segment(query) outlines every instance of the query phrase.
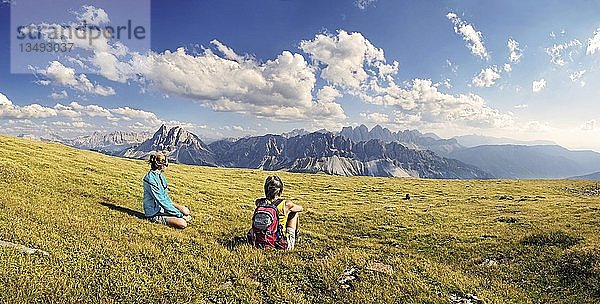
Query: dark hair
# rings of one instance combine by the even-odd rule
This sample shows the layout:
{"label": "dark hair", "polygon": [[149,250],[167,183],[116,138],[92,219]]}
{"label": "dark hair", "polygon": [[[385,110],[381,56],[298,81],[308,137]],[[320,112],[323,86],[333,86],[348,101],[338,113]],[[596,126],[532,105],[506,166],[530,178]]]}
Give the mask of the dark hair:
{"label": "dark hair", "polygon": [[149,157],[149,161],[152,170],[157,170],[167,166],[169,165],[165,156],[162,152],[156,151],[158,152],[151,153]]}
{"label": "dark hair", "polygon": [[264,188],[265,192],[265,195],[268,200],[272,200],[276,197],[281,195],[283,191],[283,182],[280,177],[274,175],[272,176],[268,176],[265,182]]}

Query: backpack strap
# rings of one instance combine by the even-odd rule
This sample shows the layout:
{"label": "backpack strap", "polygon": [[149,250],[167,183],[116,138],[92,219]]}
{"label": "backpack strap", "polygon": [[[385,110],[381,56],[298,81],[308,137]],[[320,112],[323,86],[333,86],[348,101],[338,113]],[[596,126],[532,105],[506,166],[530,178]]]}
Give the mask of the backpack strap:
{"label": "backpack strap", "polygon": [[270,205],[275,208],[278,218],[279,216],[279,211],[278,207],[284,200],[282,199],[278,199],[274,201],[269,204]]}

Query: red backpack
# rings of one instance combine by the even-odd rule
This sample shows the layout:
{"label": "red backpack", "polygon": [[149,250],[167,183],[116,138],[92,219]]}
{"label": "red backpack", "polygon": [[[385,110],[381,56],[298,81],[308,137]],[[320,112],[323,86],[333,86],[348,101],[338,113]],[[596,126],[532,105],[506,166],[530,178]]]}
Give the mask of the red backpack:
{"label": "red backpack", "polygon": [[248,242],[254,247],[262,249],[270,248],[281,249],[287,249],[287,244],[283,233],[283,229],[279,219],[279,214],[277,206],[283,201],[280,199],[271,203],[266,199],[260,199],[254,212],[252,220],[252,227],[247,235]]}

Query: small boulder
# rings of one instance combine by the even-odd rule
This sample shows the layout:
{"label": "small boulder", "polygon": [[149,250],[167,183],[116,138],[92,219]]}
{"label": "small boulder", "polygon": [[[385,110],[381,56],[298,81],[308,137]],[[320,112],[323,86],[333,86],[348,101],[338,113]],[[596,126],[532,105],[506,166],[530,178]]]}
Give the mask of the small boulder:
{"label": "small boulder", "polygon": [[338,279],[338,283],[340,284],[340,288],[348,290],[352,290],[354,289],[353,282],[358,279],[359,270],[354,267],[352,267],[347,269],[342,273]]}

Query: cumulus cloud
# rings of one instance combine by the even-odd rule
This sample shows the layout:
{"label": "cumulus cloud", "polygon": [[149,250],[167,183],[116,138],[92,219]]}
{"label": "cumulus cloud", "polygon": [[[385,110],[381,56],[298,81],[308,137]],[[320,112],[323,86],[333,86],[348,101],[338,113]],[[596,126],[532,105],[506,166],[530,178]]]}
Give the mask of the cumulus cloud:
{"label": "cumulus cloud", "polygon": [[568,62],[572,62],[574,61],[573,57],[577,54],[582,47],[582,43],[576,39],[572,40],[562,44],[555,44],[551,47],[545,48],[545,52],[549,55],[551,59],[551,63],[560,66],[564,66]]}
{"label": "cumulus cloud", "polygon": [[64,90],[63,90],[59,92],[57,92],[53,91],[48,97],[49,97],[56,100],[61,99],[66,99],[68,97],[68,93]]}
{"label": "cumulus cloud", "polygon": [[520,105],[515,105],[514,108],[517,109],[524,109],[528,108],[528,105],[526,104],[518,104]]}
{"label": "cumulus cloud", "polygon": [[509,38],[507,45],[510,52],[509,57],[509,61],[512,63],[517,63],[519,62],[522,55],[522,51],[519,46],[519,43],[515,40],[513,38]]}
{"label": "cumulus cloud", "polygon": [[[89,51],[93,54],[87,58],[77,58],[84,67],[93,69],[109,80],[124,82],[140,82],[143,91],[148,88],[155,89],[167,96],[174,95],[190,99],[215,111],[242,113],[276,120],[297,121],[312,123],[339,123],[347,119],[343,109],[337,101],[342,95],[351,95],[373,104],[394,106],[398,113],[394,116],[397,121],[418,121],[428,123],[450,123],[473,126],[496,127],[512,122],[512,115],[503,113],[489,107],[481,97],[473,94],[463,94],[453,95],[440,92],[438,88],[442,84],[418,78],[402,85],[397,84],[394,77],[398,72],[398,61],[388,63],[382,49],[376,47],[360,33],[340,31],[333,34],[317,34],[313,39],[300,41],[299,47],[305,55],[284,51],[272,59],[260,61],[250,55],[242,55],[218,40],[211,41],[210,46],[197,53],[191,53],[182,48],[172,51],[140,53],[132,52],[120,43],[97,39],[91,45],[86,41],[75,41],[75,46]],[[461,20],[456,14],[451,13],[447,15],[455,26],[455,31],[463,37],[474,54],[486,59],[490,58],[482,42],[482,35],[471,25]],[[112,121],[128,119],[121,113],[134,113],[127,109],[109,111],[110,116],[99,109],[87,108],[90,113],[105,114],[104,119]],[[324,87],[317,87],[317,76],[327,82]],[[75,105],[65,110],[81,114]]]}
{"label": "cumulus cloud", "polygon": [[411,114],[405,113],[401,111],[395,111],[394,114],[394,123],[405,126],[409,127],[413,127],[421,123],[421,116],[419,113],[415,114]]}
{"label": "cumulus cloud", "polygon": [[368,8],[370,6],[374,4],[377,0],[355,0],[354,2],[355,6],[362,10],[364,10]]}
{"label": "cumulus cloud", "polygon": [[261,117],[267,117],[275,119],[304,120],[345,117],[341,108],[330,97],[326,101],[313,98],[312,92],[315,87],[316,79],[313,68],[306,61],[302,55],[284,51],[274,59],[262,63],[250,57],[239,56],[232,50],[217,41],[212,41],[219,51],[223,52],[223,57],[206,48],[203,53],[198,55],[189,54],[181,47],[174,52],[152,53],[145,55],[136,55],[132,61],[132,69],[138,75],[143,75],[144,79],[164,92],[192,99],[216,111],[245,113]]}
{"label": "cumulus cloud", "polygon": [[588,44],[586,50],[586,54],[591,55],[592,55],[597,52],[600,48],[600,28],[596,29],[592,37],[588,39]]}
{"label": "cumulus cloud", "polygon": [[53,109],[42,106],[38,104],[34,104],[23,106],[14,105],[10,99],[4,95],[5,94],[0,93],[0,119],[5,118],[20,119],[43,118],[51,117],[57,115],[57,111]]}
{"label": "cumulus cloud", "polygon": [[533,81],[532,86],[532,91],[535,93],[539,92],[545,88],[546,86],[546,81],[543,77],[542,79],[535,81]]}
{"label": "cumulus cloud", "polygon": [[374,104],[390,106],[394,106],[398,108],[404,113],[420,118],[422,122],[429,123],[451,123],[484,128],[504,127],[513,123],[513,119],[512,115],[503,113],[486,105],[485,100],[480,96],[473,94],[463,94],[453,95],[440,92],[437,86],[433,84],[431,80],[427,79],[414,79],[408,86],[408,88],[403,88],[396,84],[391,84],[387,87],[374,87],[377,95],[369,98],[367,95],[364,99]]}
{"label": "cumulus cloud", "polygon": [[12,106],[12,103],[4,94],[0,93],[0,106]]}
{"label": "cumulus cloud", "polygon": [[317,34],[314,39],[301,41],[300,48],[309,55],[314,62],[322,67],[321,74],[322,78],[338,86],[352,90],[360,90],[364,88],[373,77],[386,78],[395,74],[398,72],[398,62],[395,61],[391,64],[387,64],[385,58],[383,50],[376,47],[360,33],[355,32],[349,33],[342,30],[335,35],[327,34]]}
{"label": "cumulus cloud", "polygon": [[93,104],[85,105],[75,102],[64,104],[58,103],[52,107],[48,107],[37,104],[22,106],[15,105],[4,94],[0,93],[0,121],[2,125],[19,123],[19,132],[38,133],[40,127],[46,128],[61,127],[61,131],[78,132],[90,132],[92,127],[98,130],[117,127],[121,130],[153,130],[162,124],[171,125],[178,125],[193,130],[196,126],[190,123],[171,120],[168,121],[160,118],[154,113],[138,109],[133,109],[128,107],[108,108]]}
{"label": "cumulus cloud", "polygon": [[93,6],[88,5],[84,5],[80,11],[76,13],[76,17],[78,21],[83,22],[85,21],[88,25],[96,25],[96,26],[101,24],[110,22],[108,15],[102,8],[97,8]]}
{"label": "cumulus cloud", "polygon": [[474,85],[477,87],[490,87],[495,84],[496,81],[500,79],[500,75],[497,67],[496,66],[492,66],[492,67],[482,69],[480,73],[473,78],[472,83]]}
{"label": "cumulus cloud", "polygon": [[583,87],[586,83],[582,80],[581,80],[583,76],[586,72],[586,70],[579,70],[581,71],[577,71],[569,75],[569,79],[573,82],[575,83],[579,83],[579,85]]}
{"label": "cumulus cloud", "polygon": [[394,77],[398,72],[398,62],[388,64],[382,50],[376,47],[360,33],[348,33],[340,30],[336,35],[319,34],[311,41],[304,41],[299,45],[310,57],[321,70],[321,77],[332,85],[346,93],[356,96],[366,102],[371,104],[395,107],[398,112],[395,116],[395,121],[402,123],[415,123],[417,119],[422,123],[452,123],[458,125],[462,125],[492,127],[503,126],[512,122],[512,116],[498,111],[487,106],[482,98],[476,95],[468,94],[451,95],[440,92],[437,87],[444,83],[434,83],[430,80],[414,79],[411,83],[399,86]]}
{"label": "cumulus cloud", "polygon": [[597,121],[593,119],[588,121],[587,121],[581,125],[581,130],[587,131],[591,131],[596,129],[597,127],[598,129],[598,121]]}
{"label": "cumulus cloud", "polygon": [[42,82],[42,84],[47,84],[51,83],[62,86],[65,86],[81,92],[94,94],[104,96],[115,95],[114,89],[110,87],[106,87],[98,84],[93,84],[84,73],[76,75],[74,68],[68,68],[58,61],[52,61],[46,69],[37,71],[42,75],[48,78],[46,82]]}
{"label": "cumulus cloud", "polygon": [[503,68],[505,72],[511,72],[512,70],[512,66],[509,64],[507,63],[503,65]]}
{"label": "cumulus cloud", "polygon": [[[202,53],[190,54],[183,47],[173,51],[167,50],[161,53],[151,52],[144,54],[133,52],[119,42],[110,42],[101,35],[91,43],[74,37],[61,38],[62,42],[74,43],[76,47],[91,52],[92,56],[76,58],[84,66],[88,66],[107,79],[120,82],[138,82],[143,85],[160,91],[167,96],[176,95],[193,100],[215,111],[242,113],[255,116],[281,120],[313,121],[327,119],[346,119],[342,107],[330,98],[326,101],[314,95],[316,80],[315,70],[301,54],[284,51],[274,59],[261,62],[248,55],[239,55],[231,48],[216,40],[211,41],[212,48],[204,48]],[[41,85],[55,82],[69,86],[80,91],[93,92],[100,95],[114,95],[114,89],[92,84],[84,74],[76,75],[73,69],[67,68],[59,62],[53,62],[44,74],[52,77],[40,81]],[[380,65],[382,73],[394,68]],[[99,17],[100,21],[107,18]],[[96,10],[98,16],[102,15]]]}
{"label": "cumulus cloud", "polygon": [[484,45],[483,40],[483,36],[481,32],[476,30],[474,26],[461,19],[456,13],[450,12],[446,16],[453,24],[455,33],[461,36],[463,40],[467,42],[467,47],[470,49],[471,53],[483,59],[489,59],[490,57]]}
{"label": "cumulus cloud", "polygon": [[388,114],[382,113],[374,112],[372,113],[360,113],[360,116],[368,121],[376,123],[388,123],[390,120]]}

